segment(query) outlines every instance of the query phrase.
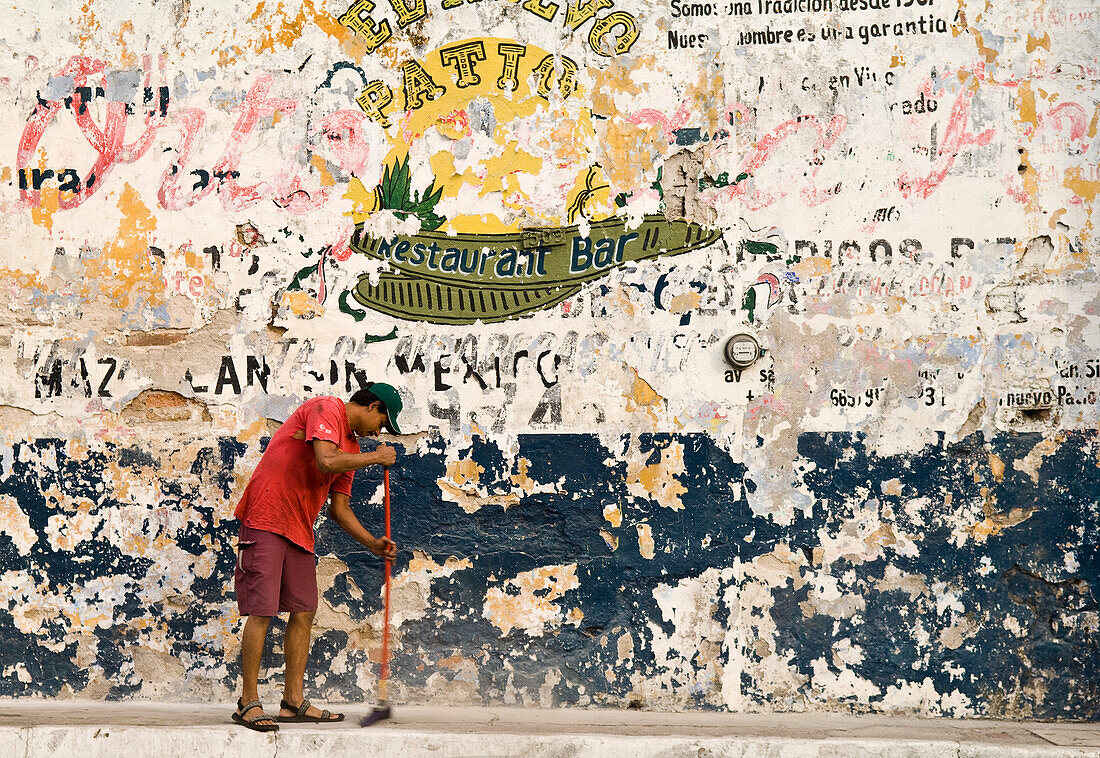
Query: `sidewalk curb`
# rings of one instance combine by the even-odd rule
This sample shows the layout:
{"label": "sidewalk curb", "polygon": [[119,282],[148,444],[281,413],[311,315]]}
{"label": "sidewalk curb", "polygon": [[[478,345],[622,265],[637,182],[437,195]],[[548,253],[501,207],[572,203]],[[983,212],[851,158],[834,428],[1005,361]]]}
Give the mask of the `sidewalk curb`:
{"label": "sidewalk curb", "polygon": [[333,758],[394,758],[398,756],[430,756],[438,758],[670,758],[677,755],[710,758],[1099,758],[1100,748],[1047,745],[1018,746],[934,741],[835,738],[825,739],[798,739],[775,737],[739,737],[643,736],[595,734],[569,734],[449,733],[379,728],[335,731],[301,727],[284,728],[277,734],[258,734],[233,725],[164,727],[126,726],[42,726],[0,727],[0,755],[15,758],[119,758],[218,757],[283,758],[326,756]]}

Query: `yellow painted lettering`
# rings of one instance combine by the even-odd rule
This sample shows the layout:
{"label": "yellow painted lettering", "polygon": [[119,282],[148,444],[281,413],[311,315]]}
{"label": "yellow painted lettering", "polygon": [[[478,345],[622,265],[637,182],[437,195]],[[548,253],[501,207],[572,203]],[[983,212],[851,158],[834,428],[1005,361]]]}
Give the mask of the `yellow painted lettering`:
{"label": "yellow painted lettering", "polygon": [[368,83],[357,97],[356,102],[370,119],[378,123],[384,128],[388,128],[390,124],[387,116],[383,113],[383,109],[393,101],[393,90],[381,80],[375,80]]}
{"label": "yellow painted lettering", "polygon": [[426,0],[411,0],[411,5],[407,4],[408,0],[388,0],[397,14],[397,20],[399,27],[403,28],[414,22],[423,18],[427,15],[426,8]]}
{"label": "yellow painted lettering", "polygon": [[445,66],[453,66],[458,73],[457,84],[458,88],[462,89],[479,84],[482,78],[475,71],[477,63],[486,59],[485,47],[482,41],[475,40],[458,44],[443,48],[439,51],[441,64]]}
{"label": "yellow painted lettering", "polygon": [[421,108],[424,104],[424,99],[434,100],[446,93],[446,88],[436,83],[422,66],[413,59],[402,65],[403,88],[406,108],[414,110]]}
{"label": "yellow painted lettering", "polygon": [[496,83],[497,89],[516,91],[519,85],[518,68],[519,62],[526,52],[526,45],[510,43],[498,43],[498,52],[504,59],[501,74]]}
{"label": "yellow painted lettering", "polygon": [[373,53],[393,35],[388,21],[384,19],[377,23],[368,15],[375,7],[373,0],[355,0],[349,8],[339,17],[338,22],[365,40],[367,47],[368,53]]}
{"label": "yellow painted lettering", "polygon": [[[591,30],[588,39],[591,49],[599,55],[606,57],[623,54],[629,51],[638,38],[639,30],[636,19],[631,15],[623,11],[616,11],[597,21]],[[617,27],[622,29],[613,45],[608,45],[606,40]]]}
{"label": "yellow painted lettering", "polygon": [[[560,61],[561,69],[557,81],[557,87],[564,98],[568,98],[576,89],[576,75],[578,68],[576,63],[571,59],[565,56],[561,56]],[[536,91],[539,96],[547,99],[553,87],[554,74],[556,73],[554,55],[547,55],[534,69],[539,75],[539,83]]]}
{"label": "yellow painted lettering", "polygon": [[552,21],[556,15],[560,6],[551,0],[548,0],[547,4],[543,5],[541,0],[525,0],[522,5],[524,9],[547,21]]}
{"label": "yellow painted lettering", "polygon": [[567,5],[566,23],[571,29],[575,30],[595,16],[599,11],[611,8],[614,4],[613,0],[585,0],[574,5]]}

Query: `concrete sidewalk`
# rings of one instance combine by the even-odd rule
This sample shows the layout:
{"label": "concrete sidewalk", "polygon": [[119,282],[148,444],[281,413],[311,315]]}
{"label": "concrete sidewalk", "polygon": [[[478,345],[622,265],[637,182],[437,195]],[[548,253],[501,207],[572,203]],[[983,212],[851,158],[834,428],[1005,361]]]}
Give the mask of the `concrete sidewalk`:
{"label": "concrete sidewalk", "polygon": [[283,725],[277,736],[257,733],[231,723],[232,706],[146,703],[83,704],[0,700],[0,758],[165,758],[175,756],[274,758],[314,757],[395,758],[407,756],[521,758],[640,758],[686,756],[713,758],[1067,758],[1100,757],[1100,724],[927,720],[885,717],[790,714],[774,715],[498,708],[397,707],[392,720],[364,730],[357,725],[367,707],[328,706],[348,714],[344,723],[329,726]]}

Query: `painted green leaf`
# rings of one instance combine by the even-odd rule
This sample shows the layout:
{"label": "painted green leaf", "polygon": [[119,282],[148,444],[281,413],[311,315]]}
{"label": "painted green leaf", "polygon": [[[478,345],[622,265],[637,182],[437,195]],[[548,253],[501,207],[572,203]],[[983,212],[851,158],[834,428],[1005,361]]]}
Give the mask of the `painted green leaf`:
{"label": "painted green leaf", "polygon": [[422,195],[418,190],[413,192],[409,157],[398,158],[392,166],[387,164],[379,186],[380,208],[392,210],[399,219],[403,220],[414,214],[420,219],[422,231],[432,231],[439,228],[447,218],[434,213],[434,209],[442,197],[443,186],[436,188],[434,178]]}
{"label": "painted green leaf", "polygon": [[316,271],[318,267],[318,263],[315,263],[302,269],[297,273],[291,282],[287,287],[287,291],[296,291],[302,289],[302,281]]}
{"label": "painted green leaf", "polygon": [[775,244],[750,240],[746,240],[743,242],[745,251],[753,255],[774,255],[778,253],[778,248]]}
{"label": "painted green leaf", "polygon": [[754,288],[750,287],[744,295],[742,305],[743,310],[748,311],[748,320],[751,324],[754,320],[754,313],[756,305],[756,293]]}
{"label": "painted green leaf", "polygon": [[341,293],[338,300],[340,311],[352,316],[356,322],[361,321],[366,317],[366,311],[352,307],[346,300],[351,290],[346,290]]}

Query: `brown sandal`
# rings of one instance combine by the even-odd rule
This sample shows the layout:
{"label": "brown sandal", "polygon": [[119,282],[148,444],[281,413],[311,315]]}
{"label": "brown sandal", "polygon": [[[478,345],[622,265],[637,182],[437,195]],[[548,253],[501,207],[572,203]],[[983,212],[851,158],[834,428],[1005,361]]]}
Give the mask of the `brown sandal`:
{"label": "brown sandal", "polygon": [[344,714],[334,714],[327,710],[323,710],[320,716],[310,716],[306,714],[311,704],[308,700],[304,700],[300,706],[293,706],[284,699],[280,704],[281,709],[292,710],[296,712],[294,716],[285,716],[281,715],[277,716],[277,721],[284,723],[335,723],[344,720]]}
{"label": "brown sandal", "polygon": [[[238,698],[238,710],[232,714],[233,721],[255,731],[264,732],[271,732],[279,730],[279,726],[274,717],[262,712],[262,706],[259,700],[253,700],[246,704],[242,703],[242,699]],[[261,714],[250,718],[245,718],[243,714],[254,708],[261,708]]]}

